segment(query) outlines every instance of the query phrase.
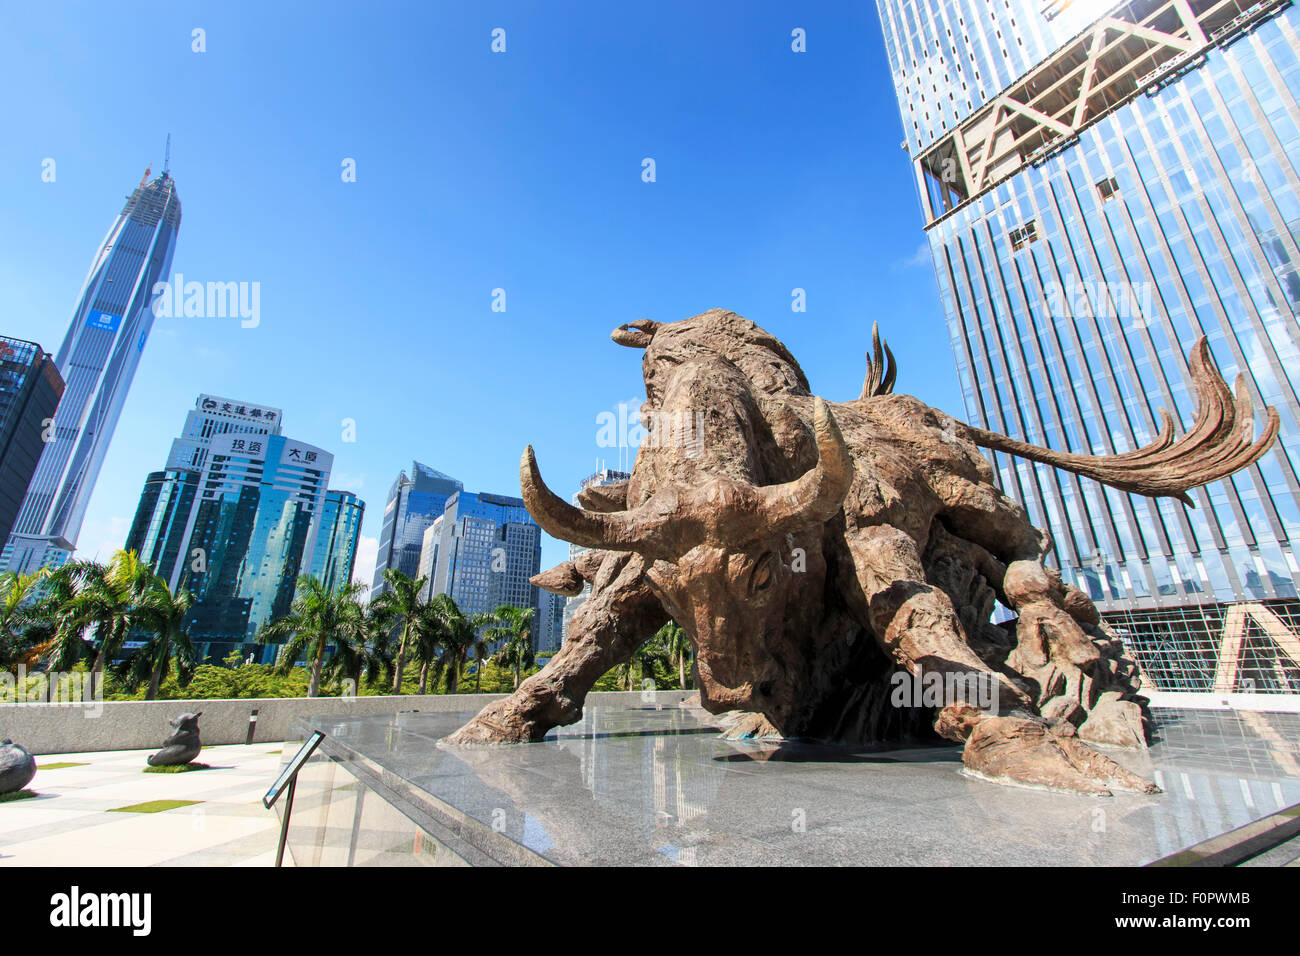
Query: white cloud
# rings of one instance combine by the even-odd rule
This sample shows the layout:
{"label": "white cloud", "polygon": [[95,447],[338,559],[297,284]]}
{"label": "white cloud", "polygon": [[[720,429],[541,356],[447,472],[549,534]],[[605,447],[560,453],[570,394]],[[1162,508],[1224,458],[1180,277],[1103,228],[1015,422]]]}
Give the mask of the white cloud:
{"label": "white cloud", "polygon": [[891,268],[896,271],[929,265],[933,261],[928,243],[921,243],[910,257],[893,261]]}
{"label": "white cloud", "polygon": [[75,557],[80,560],[93,560],[103,563],[108,562],[116,551],[124,547],[130,525],[131,518],[117,516],[88,520],[79,536],[79,544]]}
{"label": "white cloud", "polygon": [[329,484],[331,488],[350,491],[358,494],[362,491],[364,484],[364,474],[353,474],[345,472],[332,472]]}
{"label": "white cloud", "polygon": [[366,588],[370,587],[377,562],[378,538],[361,535],[358,542],[357,550],[352,581],[363,584]]}

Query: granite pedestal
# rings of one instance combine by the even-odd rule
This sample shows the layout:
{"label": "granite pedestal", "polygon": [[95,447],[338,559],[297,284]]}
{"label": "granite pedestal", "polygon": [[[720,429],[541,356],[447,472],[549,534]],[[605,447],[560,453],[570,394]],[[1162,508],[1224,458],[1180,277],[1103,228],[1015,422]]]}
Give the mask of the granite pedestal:
{"label": "granite pedestal", "polygon": [[[287,843],[296,865],[1142,865],[1300,802],[1300,714],[1159,710],[1156,737],[1148,754],[1107,751],[1115,760],[1159,783],[1165,793],[1097,798],[995,785],[965,776],[957,746],[888,750],[836,747],[803,742],[723,741],[716,721],[682,694],[591,705],[580,723],[554,731],[540,743],[477,749],[441,748],[437,744],[475,712],[301,719],[293,734],[300,740],[317,728],[327,739],[300,775]],[[296,748],[286,742],[285,761]]]}

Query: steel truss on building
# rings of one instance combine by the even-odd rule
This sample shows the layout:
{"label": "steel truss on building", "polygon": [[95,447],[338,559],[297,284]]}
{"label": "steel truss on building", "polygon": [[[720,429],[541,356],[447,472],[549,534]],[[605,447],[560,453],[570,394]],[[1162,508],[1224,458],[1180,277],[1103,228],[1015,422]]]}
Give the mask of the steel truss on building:
{"label": "steel truss on building", "polygon": [[1026,166],[1040,163],[1075,142],[1080,132],[1144,92],[1154,92],[1201,63],[1209,49],[1229,43],[1292,4],[1292,0],[1130,0],[1112,10],[975,113],[917,160],[929,188],[928,226]]}
{"label": "steel truss on building", "polygon": [[1227,693],[1295,693],[1300,690],[1300,601],[1283,600],[1103,613],[1104,619],[1125,643],[1141,668],[1146,690]]}

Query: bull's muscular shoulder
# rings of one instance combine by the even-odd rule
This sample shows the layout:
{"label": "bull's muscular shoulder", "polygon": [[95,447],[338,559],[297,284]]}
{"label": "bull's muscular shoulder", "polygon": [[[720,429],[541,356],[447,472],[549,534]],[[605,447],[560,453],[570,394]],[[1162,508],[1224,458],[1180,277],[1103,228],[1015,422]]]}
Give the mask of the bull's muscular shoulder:
{"label": "bull's muscular shoulder", "polygon": [[958,436],[953,419],[909,395],[886,395],[830,406],[855,460],[855,480],[845,502],[845,515],[850,527],[883,522],[922,530],[950,495],[955,482],[991,483],[992,469],[976,447]]}
{"label": "bull's muscular shoulder", "polygon": [[915,447],[933,463],[943,463],[955,473],[975,481],[993,481],[992,468],[978,447],[962,436],[958,422],[945,412],[927,405],[913,396],[891,394],[858,401],[850,404],[862,408],[871,418],[891,431],[894,436]]}
{"label": "bull's muscular shoulder", "polygon": [[855,456],[860,451],[868,456],[901,453],[932,465],[940,465],[963,474],[971,473],[980,463],[987,464],[975,446],[959,436],[955,420],[910,395],[890,394],[830,406]]}

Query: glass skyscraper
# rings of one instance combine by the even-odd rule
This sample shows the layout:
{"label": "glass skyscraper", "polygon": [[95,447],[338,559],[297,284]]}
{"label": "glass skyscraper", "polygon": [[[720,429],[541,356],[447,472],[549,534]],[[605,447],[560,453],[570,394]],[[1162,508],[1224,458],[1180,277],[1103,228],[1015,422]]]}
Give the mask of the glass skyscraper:
{"label": "glass skyscraper", "polygon": [[318,518],[318,527],[307,573],[319,579],[328,588],[336,591],[350,583],[352,579],[364,510],[364,503],[353,492],[329,489],[326,493]]}
{"label": "glass skyscraper", "polygon": [[[186,624],[198,656],[220,660],[234,648],[249,653],[262,625],[289,612],[299,577],[314,551],[318,515],[323,507],[333,456],[324,450],[280,435],[239,437],[229,433],[212,439],[185,537],[191,559],[177,568],[178,584],[192,590],[196,601]],[[262,656],[273,660],[274,648],[266,648]]]}
{"label": "glass skyscraper", "polygon": [[438,550],[444,524],[443,516],[439,515],[425,530],[422,539],[420,558],[416,578],[425,578],[425,584],[421,594],[423,600],[430,600],[434,593],[434,582],[437,568]]}
{"label": "glass skyscraper", "polygon": [[1300,533],[1300,323],[1300,12],[1287,0],[877,0],[890,65],[969,422],[1030,442],[1080,453],[1115,454],[1133,450],[1155,438],[1161,406],[1187,426],[1196,412],[1186,353],[1203,334],[1225,379],[1243,375],[1254,406],[1275,405],[1281,416],[1280,441],[1256,466],[1192,493],[1198,507],[1128,495],[1061,471],[992,453],[998,481],[1053,537],[1061,576],[1088,592],[1134,653],[1155,690],[1300,691],[1300,606],[1292,536]]}
{"label": "glass skyscraper", "polygon": [[418,576],[424,533],[443,512],[449,497],[463,488],[462,482],[413,460],[410,478],[405,472],[400,472],[390,489],[381,528],[376,565],[370,595],[372,599],[387,590],[382,574],[390,567],[414,578]]}
{"label": "glass skyscraper", "polygon": [[187,469],[200,472],[206,464],[208,447],[213,438],[220,435],[233,434],[238,436],[277,435],[281,433],[282,409],[235,400],[201,393],[196,400],[194,409],[188,412],[181,434],[172,444],[166,465],[167,469]]}
{"label": "glass skyscraper", "polygon": [[269,662],[276,649],[253,644],[261,626],[289,610],[300,574],[313,574],[335,587],[352,579],[364,503],[350,492],[327,489],[333,457],[329,452],[280,435],[282,414],[278,408],[202,394],[187,415],[181,435],[173,441],[165,470],[149,474],[125,545],[175,588],[188,588],[196,599],[186,626],[199,657],[219,661],[236,648],[245,657],[251,650]]}
{"label": "glass skyscraper", "polygon": [[440,517],[440,534],[429,594],[450,594],[464,614],[492,611],[503,603],[538,610],[538,589],[528,581],[540,568],[541,530],[529,514],[521,498],[493,494],[458,491],[448,499],[444,513]]}
{"label": "glass skyscraper", "polygon": [[558,650],[562,642],[563,628],[563,616],[566,603],[566,597],[538,588],[538,604],[535,645],[538,652],[553,652]]}
{"label": "glass skyscraper", "polygon": [[0,336],[0,542],[7,539],[43,450],[47,431],[64,390],[64,383],[51,356],[37,343]]}
{"label": "glass skyscraper", "polygon": [[134,552],[174,588],[179,582],[185,567],[193,558],[186,549],[192,511],[201,474],[206,464],[211,442],[216,437],[227,435],[245,438],[280,434],[282,413],[281,409],[201,393],[186,417],[180,436],[173,440],[164,469],[148,475],[124,549]]}
{"label": "glass skyscraper", "polygon": [[94,256],[66,335],[54,361],[67,386],[55,417],[53,437],[45,446],[0,561],[0,566],[26,571],[62,564],[73,550],[96,481],[154,319],[151,305],[155,283],[168,276],[181,219],[181,207],[172,178],[166,170],[156,179],[140,182]]}
{"label": "glass skyscraper", "polygon": [[157,574],[169,583],[179,575],[179,571],[190,558],[186,536],[200,478],[200,472],[184,469],[171,469],[151,473],[147,476],[123,550],[133,552]]}

